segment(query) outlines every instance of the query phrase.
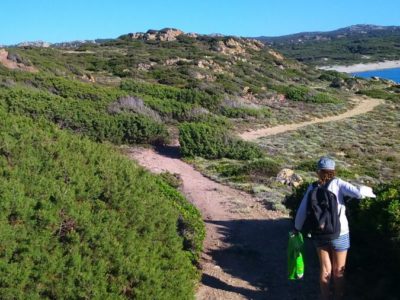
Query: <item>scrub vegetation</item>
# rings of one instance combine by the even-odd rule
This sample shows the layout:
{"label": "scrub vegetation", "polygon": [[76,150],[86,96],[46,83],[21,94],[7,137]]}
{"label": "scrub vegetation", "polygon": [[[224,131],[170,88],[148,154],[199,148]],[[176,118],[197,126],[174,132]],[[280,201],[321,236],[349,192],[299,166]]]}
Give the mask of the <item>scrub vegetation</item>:
{"label": "scrub vegetation", "polygon": [[[255,41],[235,37],[191,36],[182,34],[172,41],[140,40],[128,35],[94,44],[66,45],[48,48],[26,47],[7,47],[8,58],[35,69],[11,70],[0,65],[0,192],[1,198],[0,225],[0,299],[79,298],[192,299],[199,279],[198,262],[205,231],[200,214],[176,189],[182,183],[176,174],[151,175],[121,155],[117,148],[121,145],[162,145],[176,140],[178,130],[182,155],[214,179],[251,192],[261,199],[269,208],[287,210],[283,199],[293,192],[292,188],[275,180],[276,174],[284,167],[292,168],[307,181],[313,177],[313,162],[322,154],[330,154],[338,161],[341,177],[382,187],[379,198],[384,212],[375,227],[390,234],[398,232],[397,183],[391,184],[391,180],[398,177],[399,88],[380,81],[375,83],[334,72],[320,71],[289,59]],[[354,105],[354,92],[359,94],[386,99],[386,103],[370,114],[337,123],[316,125],[294,132],[262,139],[252,143],[241,140],[235,135],[235,131],[286,123],[293,123],[343,112]],[[362,225],[375,203],[366,202],[354,209],[354,219]],[[387,239],[388,245],[397,245],[395,240]],[[390,278],[381,285],[391,286]]]}

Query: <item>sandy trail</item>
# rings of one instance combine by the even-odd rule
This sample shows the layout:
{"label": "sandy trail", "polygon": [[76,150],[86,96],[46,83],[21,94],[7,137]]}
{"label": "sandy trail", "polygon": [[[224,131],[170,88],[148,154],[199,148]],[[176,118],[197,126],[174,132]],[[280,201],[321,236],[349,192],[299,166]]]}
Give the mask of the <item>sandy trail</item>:
{"label": "sandy trail", "polygon": [[[179,160],[179,148],[170,147],[157,150],[142,148],[131,148],[127,155],[152,172],[157,173],[167,171],[180,174],[183,182],[182,191],[185,195],[201,212],[206,225],[206,238],[204,242],[204,250],[200,261],[203,274],[202,281],[197,292],[196,299],[291,299],[290,294],[299,295],[299,291],[294,289],[297,283],[293,283],[291,287],[286,278],[286,250],[287,234],[291,224],[286,215],[266,209],[263,204],[249,194],[215,182],[205,177],[191,166]],[[307,299],[306,295],[315,294],[316,290],[304,289],[304,296],[296,299]]]}
{"label": "sandy trail", "polygon": [[[196,299],[318,299],[318,264],[311,245],[307,244],[309,256],[306,267],[305,278],[299,282],[288,282],[286,272],[286,256],[287,234],[292,225],[288,217],[280,213],[268,210],[262,203],[249,194],[215,182],[204,176],[190,165],[180,160],[179,146],[168,146],[156,150],[145,148],[129,148],[127,155],[152,172],[157,173],[167,171],[180,174],[183,184],[181,189],[184,194],[201,212],[206,225],[206,237],[204,243],[204,249],[200,262],[203,274],[202,279],[196,295]],[[255,139],[259,137],[281,133],[317,123],[335,121],[347,118],[370,111],[383,101],[375,99],[363,99],[357,106],[343,114],[298,124],[285,125],[242,133],[242,137],[247,140]]]}
{"label": "sandy trail", "polygon": [[379,99],[369,98],[355,98],[356,101],[359,102],[355,107],[349,110],[342,114],[323,118],[317,118],[312,120],[299,123],[279,125],[279,126],[258,129],[249,131],[239,134],[241,138],[248,141],[250,140],[254,140],[259,138],[282,133],[289,131],[293,131],[306,126],[319,123],[324,123],[329,122],[338,121],[358,115],[366,113],[373,110],[377,106],[383,103],[383,100]]}

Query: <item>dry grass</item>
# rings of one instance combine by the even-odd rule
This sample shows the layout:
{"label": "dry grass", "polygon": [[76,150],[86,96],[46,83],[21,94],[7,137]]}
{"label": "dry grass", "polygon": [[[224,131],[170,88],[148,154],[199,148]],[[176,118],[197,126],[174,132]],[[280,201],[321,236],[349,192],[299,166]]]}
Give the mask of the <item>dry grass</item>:
{"label": "dry grass", "polygon": [[[260,139],[256,141],[264,150],[267,156],[279,163],[282,168],[286,167],[294,169],[306,181],[315,180],[314,164],[321,155],[330,155],[337,161],[339,176],[357,183],[364,183],[372,185],[400,177],[400,172],[398,166],[400,162],[400,105],[389,101],[369,113],[338,122],[311,125],[297,131],[285,133]],[[197,158],[190,162],[204,174],[217,181],[252,193],[270,208],[286,211],[282,203],[286,195],[292,192],[291,188],[275,181],[274,175],[261,182],[250,177],[239,174],[231,174],[226,171],[246,163],[233,160],[206,160]]]}
{"label": "dry grass", "polygon": [[386,181],[400,176],[397,166],[400,161],[400,136],[399,131],[400,121],[400,105],[389,101],[367,114],[341,121],[308,126],[297,131],[261,139],[257,141],[270,156],[281,159],[290,167],[295,168],[306,161],[316,161],[320,156],[328,154],[337,160],[340,167],[348,170],[352,173],[354,178],[363,180],[363,177],[372,181]]}

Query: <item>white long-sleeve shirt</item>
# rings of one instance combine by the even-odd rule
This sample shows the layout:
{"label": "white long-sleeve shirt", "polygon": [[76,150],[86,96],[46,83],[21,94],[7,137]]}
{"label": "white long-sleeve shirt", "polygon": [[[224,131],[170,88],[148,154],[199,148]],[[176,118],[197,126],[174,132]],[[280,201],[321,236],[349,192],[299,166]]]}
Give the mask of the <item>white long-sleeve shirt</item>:
{"label": "white long-sleeve shirt", "polygon": [[[349,233],[349,229],[348,222],[346,215],[346,207],[344,201],[344,197],[347,196],[354,198],[361,199],[362,197],[359,190],[353,185],[345,181],[338,178],[334,178],[330,183],[328,187],[328,190],[335,194],[338,201],[338,208],[340,224],[341,226],[340,235],[343,235]],[[302,228],[306,218],[306,214],[308,198],[309,194],[313,188],[311,183],[310,184],[302,200],[299,208],[296,215],[295,222],[295,228],[300,231]]]}

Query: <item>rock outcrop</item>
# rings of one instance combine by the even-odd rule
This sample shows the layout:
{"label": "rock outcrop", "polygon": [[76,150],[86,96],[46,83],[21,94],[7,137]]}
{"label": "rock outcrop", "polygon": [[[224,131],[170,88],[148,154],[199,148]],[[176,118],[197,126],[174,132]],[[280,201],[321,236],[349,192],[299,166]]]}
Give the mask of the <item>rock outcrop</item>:
{"label": "rock outcrop", "polygon": [[38,71],[35,67],[26,65],[22,59],[20,58],[18,54],[9,54],[9,52],[4,49],[0,49],[0,64],[9,69],[15,69],[23,71],[32,72],[36,72]]}
{"label": "rock outcrop", "polygon": [[155,64],[156,66],[156,63],[155,62],[152,62],[148,63],[139,63],[137,67],[139,69],[137,70],[143,71],[147,71],[151,69]]}
{"label": "rock outcrop", "polygon": [[183,58],[177,57],[178,58],[173,58],[165,60],[164,65],[168,66],[175,65],[181,62],[184,63],[189,63],[193,61],[190,59]]}
{"label": "rock outcrop", "polygon": [[149,30],[145,33],[131,33],[127,35],[132,39],[148,40],[167,41],[174,41],[178,38],[177,37],[183,34],[184,34],[184,32],[178,29],[172,28],[163,28],[165,29],[157,30]]}
{"label": "rock outcrop", "polygon": [[32,47],[43,48],[47,48],[51,46],[51,44],[47,42],[41,41],[29,41],[25,42],[22,42],[18,44],[17,43],[17,47]]}
{"label": "rock outcrop", "polygon": [[214,61],[210,59],[199,59],[197,63],[197,67],[201,68],[199,69],[211,70],[212,72],[221,74],[225,73],[224,69],[217,63]]}
{"label": "rock outcrop", "polygon": [[95,83],[96,82],[95,77],[94,79],[93,75],[89,74],[84,74],[81,76],[81,80],[86,81],[84,82],[88,82]]}
{"label": "rock outcrop", "polygon": [[303,180],[302,179],[298,174],[294,173],[294,171],[290,169],[282,169],[278,174],[276,180],[281,183],[287,185],[296,187],[300,185],[301,184]]}
{"label": "rock outcrop", "polygon": [[244,54],[247,50],[247,49],[251,49],[257,51],[258,51],[265,46],[260,42],[256,40],[239,38],[229,38],[225,40],[221,40],[215,43],[215,44],[212,48],[212,50],[223,53],[223,54],[234,55]]}

